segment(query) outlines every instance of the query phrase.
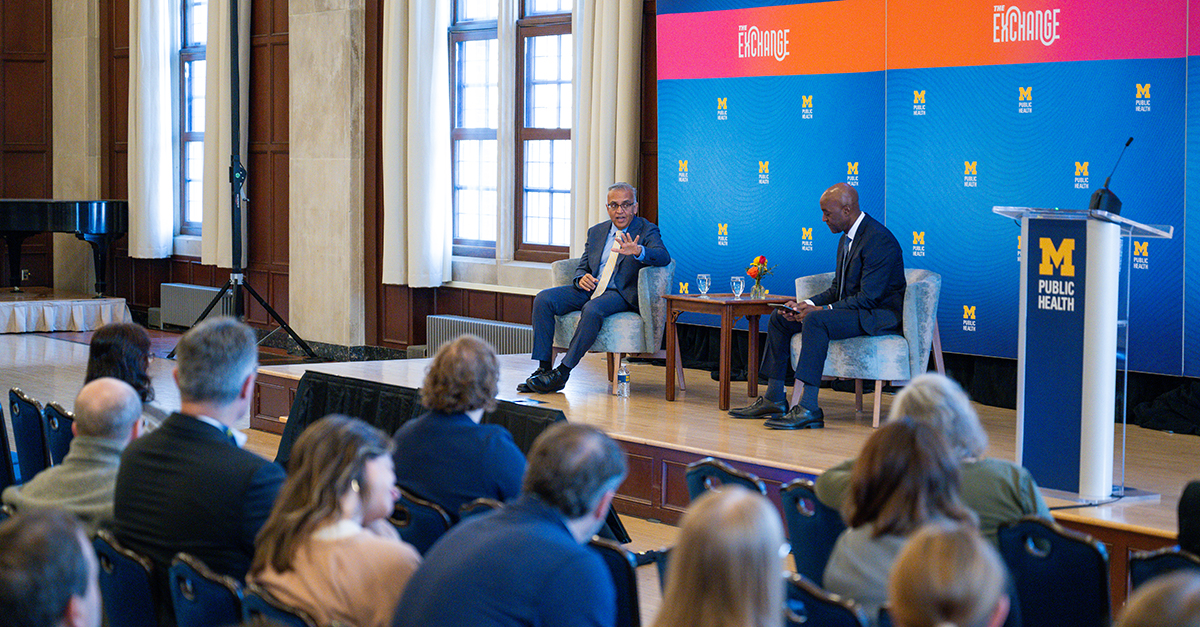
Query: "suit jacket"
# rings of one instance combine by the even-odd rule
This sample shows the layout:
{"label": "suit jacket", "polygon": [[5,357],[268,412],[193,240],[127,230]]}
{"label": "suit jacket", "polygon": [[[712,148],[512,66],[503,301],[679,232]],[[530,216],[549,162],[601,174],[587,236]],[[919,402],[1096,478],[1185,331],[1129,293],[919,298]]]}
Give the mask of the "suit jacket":
{"label": "suit jacket", "polygon": [[[830,289],[809,298],[816,306],[832,305],[833,309],[847,309],[859,311],[861,327],[870,335],[879,335],[893,332],[900,327],[906,284],[902,254],[897,240],[883,224],[865,213],[852,244],[848,261],[842,277],[835,276]],[[838,246],[838,259],[843,256],[844,237]],[[839,292],[841,285],[844,281],[845,288]]]}
{"label": "suit jacket", "polygon": [[121,454],[126,443],[110,439],[88,436],[77,436],[72,439],[68,453],[59,465],[53,466],[38,473],[24,485],[7,487],[3,493],[3,501],[19,511],[58,508],[74,513],[88,525],[89,533],[94,533],[99,526],[113,519],[114,486]]}
{"label": "suit jacket", "polygon": [[[614,270],[615,288],[632,308],[636,309],[638,304],[637,287],[638,272],[645,266],[664,266],[670,263],[670,256],[662,241],[658,227],[639,216],[634,216],[625,232],[632,237],[639,237],[638,243],[645,248],[644,260],[640,261],[629,255],[621,255]],[[600,262],[612,223],[610,220],[595,225],[588,230],[586,246],[583,255],[575,273],[575,281],[588,273],[599,279],[603,267]]]}
{"label": "suit jacket", "polygon": [[134,441],[125,449],[117,476],[114,503],[114,530],[120,543],[151,558],[159,567],[166,567],[177,552],[187,552],[199,558],[215,572],[243,580],[254,552],[254,538],[267,517],[285,476],[281,467],[255,454],[236,447],[220,430],[189,415],[174,412],[158,429]]}

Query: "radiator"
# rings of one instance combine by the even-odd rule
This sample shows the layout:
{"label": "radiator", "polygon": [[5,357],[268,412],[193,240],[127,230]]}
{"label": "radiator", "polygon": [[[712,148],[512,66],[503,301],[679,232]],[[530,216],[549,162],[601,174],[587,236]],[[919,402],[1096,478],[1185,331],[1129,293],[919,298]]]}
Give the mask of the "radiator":
{"label": "radiator", "polygon": [[[163,283],[161,287],[161,321],[164,326],[170,325],[187,328],[193,325],[199,316],[221,289],[217,288],[177,283]],[[210,312],[208,317],[227,315],[233,315],[233,298],[232,291],[227,291],[220,301]]]}
{"label": "radiator", "polygon": [[532,352],[533,333],[531,325],[526,325],[447,315],[431,315],[426,318],[428,355],[433,356],[442,344],[450,341],[464,333],[471,333],[485,339],[495,347],[497,354],[527,354]]}

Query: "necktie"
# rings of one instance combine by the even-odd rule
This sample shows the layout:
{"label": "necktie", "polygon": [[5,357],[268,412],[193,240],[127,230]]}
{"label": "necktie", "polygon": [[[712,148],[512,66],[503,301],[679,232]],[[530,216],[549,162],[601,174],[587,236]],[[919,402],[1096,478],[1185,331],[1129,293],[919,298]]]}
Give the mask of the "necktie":
{"label": "necktie", "polygon": [[231,429],[226,426],[222,426],[222,431],[229,443],[235,447],[237,447],[237,442],[235,437]]}
{"label": "necktie", "polygon": [[[601,273],[597,286],[590,298],[595,299],[604,293],[611,280],[615,267],[620,255],[617,251],[619,244],[614,236],[613,243],[613,248],[609,254]],[[618,236],[622,233],[618,230]]]}
{"label": "necktie", "polygon": [[837,272],[839,287],[838,300],[841,300],[845,290],[846,267],[848,263],[850,248],[852,244],[852,240],[844,235],[842,241],[841,253],[839,257]]}

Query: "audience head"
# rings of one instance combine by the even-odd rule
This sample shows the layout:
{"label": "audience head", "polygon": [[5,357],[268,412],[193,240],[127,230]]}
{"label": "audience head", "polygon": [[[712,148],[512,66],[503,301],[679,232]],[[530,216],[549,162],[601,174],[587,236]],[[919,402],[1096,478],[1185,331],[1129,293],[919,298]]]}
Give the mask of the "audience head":
{"label": "audience head", "polygon": [[329,415],[309,425],[301,434],[294,445],[289,463],[289,472],[268,518],[259,533],[251,572],[258,572],[269,565],[278,572],[290,570],[296,549],[317,528],[346,518],[367,525],[390,515],[398,495],[392,457],[392,442],[383,432],[361,420],[341,415]]}
{"label": "audience head", "polygon": [[847,501],[847,518],[851,528],[873,522],[875,536],[886,534],[908,535],[927,521],[941,519],[975,523],[975,517],[960,500],[958,460],[952,454],[944,437],[930,425],[905,418],[889,422],[871,434],[854,464]]}
{"label": "audience head", "polygon": [[143,402],[151,402],[154,398],[154,390],[147,372],[150,358],[150,339],[146,331],[139,325],[132,323],[113,323],[101,327],[95,331],[90,342],[88,365],[84,383],[103,377],[113,377],[126,382],[135,388]]}
{"label": "audience head", "polygon": [[[612,496],[626,474],[625,454],[614,441],[598,429],[586,425],[561,422],[550,427],[537,438],[529,452],[522,487],[524,493],[533,495],[556,509],[569,520],[582,519],[592,515],[599,516],[596,528],[602,523]],[[585,538],[595,532],[594,528]]]}
{"label": "audience head", "polygon": [[100,377],[84,385],[75,399],[74,410],[74,427],[77,435],[88,436],[120,441],[128,441],[131,437],[134,425],[142,414],[142,403],[136,390],[129,384],[119,379],[111,377]]}
{"label": "audience head", "polygon": [[1200,555],[1200,481],[1192,481],[1187,484],[1177,505],[1178,523],[1178,542],[1181,548],[1196,555]]}
{"label": "audience head", "polygon": [[1200,627],[1200,572],[1189,569],[1184,569],[1160,576],[1144,584],[1135,591],[1128,601],[1117,622],[1117,627]]}
{"label": "audience head", "polygon": [[256,334],[251,328],[231,317],[207,318],[183,335],[177,346],[176,380],[182,401],[186,403],[201,403],[224,407],[232,403],[252,388],[253,381],[247,379],[253,376],[257,367]]}
{"label": "audience head", "polygon": [[494,348],[486,341],[472,334],[463,334],[440,348],[431,363],[420,392],[420,400],[423,405],[440,413],[453,414],[482,408],[488,411],[495,409],[499,374],[499,367]]}
{"label": "audience head", "polygon": [[906,417],[929,424],[942,433],[958,459],[984,458],[988,444],[988,437],[967,395],[957,382],[943,375],[928,372],[912,379],[896,397],[891,406],[890,419]]}
{"label": "audience head", "polygon": [[889,576],[888,595],[892,620],[898,627],[997,627],[1004,622],[1010,606],[1006,592],[1006,571],[996,551],[972,526],[934,523],[924,526],[909,538],[893,565]]}
{"label": "audience head", "polygon": [[19,513],[0,525],[0,612],[4,617],[3,624],[15,627],[51,627],[59,625],[93,627],[100,625],[100,600],[97,559],[82,526],[74,516],[59,510],[48,509]]}
{"label": "audience head", "polygon": [[678,542],[671,552],[668,581],[656,627],[776,627],[780,623],[784,588],[781,580],[784,536],[778,512],[764,496],[735,485],[727,485],[718,490],[706,492],[690,505],[683,518]]}

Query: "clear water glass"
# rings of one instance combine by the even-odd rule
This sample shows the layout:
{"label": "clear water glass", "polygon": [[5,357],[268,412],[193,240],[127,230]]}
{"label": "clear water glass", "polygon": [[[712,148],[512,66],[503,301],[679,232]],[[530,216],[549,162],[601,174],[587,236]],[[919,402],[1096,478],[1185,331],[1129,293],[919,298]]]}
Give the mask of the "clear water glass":
{"label": "clear water glass", "polygon": [[697,285],[702,298],[707,298],[707,292],[709,291],[711,283],[711,278],[710,274],[697,274]]}
{"label": "clear water glass", "polygon": [[736,299],[740,299],[745,287],[745,278],[740,276],[731,277],[731,288]]}

